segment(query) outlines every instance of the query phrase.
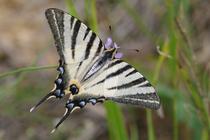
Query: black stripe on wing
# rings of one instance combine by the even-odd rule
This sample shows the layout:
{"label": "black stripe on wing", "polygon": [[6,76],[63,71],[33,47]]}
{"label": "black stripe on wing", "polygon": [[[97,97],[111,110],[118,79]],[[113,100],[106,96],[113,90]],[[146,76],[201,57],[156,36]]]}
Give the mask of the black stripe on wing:
{"label": "black stripe on wing", "polygon": [[137,87],[151,87],[152,85],[148,82],[144,84]]}
{"label": "black stripe on wing", "polygon": [[96,37],[96,35],[93,31],[92,34],[87,44],[87,46],[85,52],[85,59],[87,59],[89,57],[90,51],[93,45],[94,41]]}
{"label": "black stripe on wing", "polygon": [[131,87],[142,83],[146,81],[146,78],[144,77],[142,77],[140,78],[127,83],[120,85],[109,88],[108,89],[108,90],[119,89],[126,89]]}
{"label": "black stripe on wing", "polygon": [[83,81],[83,82],[87,80],[93,76],[94,75],[100,70],[109,62],[110,62],[113,57],[115,50],[114,48],[113,50],[105,51],[102,55],[102,56],[97,59],[91,66],[86,73],[84,77],[81,81]]}
{"label": "black stripe on wing", "polygon": [[138,72],[135,68],[134,70],[130,72],[126,75],[124,76],[127,77]]}
{"label": "black stripe on wing", "polygon": [[103,44],[101,40],[100,39],[98,46],[98,47],[93,59],[98,55],[99,55],[99,54],[101,51],[103,47]]}
{"label": "black stripe on wing", "polygon": [[85,40],[87,36],[90,31],[90,28],[88,26],[85,32],[85,36],[84,34],[83,40]]}
{"label": "black stripe on wing", "polygon": [[[125,71],[126,71],[132,68],[130,65],[127,65],[121,68],[116,71],[109,74],[103,79],[92,85],[89,87],[92,87],[102,83],[106,80],[110,78],[112,78],[119,75]],[[123,62],[122,60],[117,60],[112,63],[106,68],[105,69],[104,71],[114,66]]]}
{"label": "black stripe on wing", "polygon": [[81,66],[82,66],[83,62],[84,61],[80,62],[77,68],[76,73],[74,77],[76,80],[76,78]]}
{"label": "black stripe on wing", "polygon": [[108,65],[108,66],[105,70],[109,69],[110,68],[123,62],[122,60],[118,59],[115,61],[114,61]]}
{"label": "black stripe on wing", "polygon": [[73,25],[74,19],[74,18],[75,17],[71,16],[70,23],[70,28],[71,30]]}
{"label": "black stripe on wing", "polygon": [[76,20],[76,22],[74,26],[73,33],[71,40],[72,40],[71,46],[72,52],[72,58],[74,59],[75,54],[75,50],[76,40],[81,24],[82,23],[78,20]]}
{"label": "black stripe on wing", "polygon": [[133,67],[129,65],[125,65],[125,66],[112,73],[111,73],[105,78],[107,79],[112,78],[119,75],[124,72],[128,70],[133,68]]}

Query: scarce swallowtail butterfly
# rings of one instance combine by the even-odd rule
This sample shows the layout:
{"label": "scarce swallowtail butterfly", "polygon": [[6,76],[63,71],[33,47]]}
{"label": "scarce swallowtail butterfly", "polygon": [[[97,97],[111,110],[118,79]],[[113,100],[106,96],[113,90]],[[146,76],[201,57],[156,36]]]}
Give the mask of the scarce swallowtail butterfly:
{"label": "scarce swallowtail butterfly", "polygon": [[65,95],[69,95],[69,98],[65,105],[66,111],[61,119],[56,126],[54,130],[77,108],[83,108],[87,103],[91,103],[94,105],[98,102],[102,102],[105,100],[110,100],[121,103],[137,105],[153,109],[158,109],[160,106],[160,100],[155,90],[146,78],[137,71],[137,70],[127,63],[120,59],[121,54],[118,51],[117,45],[109,37],[104,45],[100,38],[88,27],[78,19],[61,10],[53,8],[49,8],[45,13],[53,35],[59,56],[60,57],[58,70],[59,74],[55,81],[53,90],[38,102],[30,111],[31,112],[43,102],[52,97],[61,98]]}

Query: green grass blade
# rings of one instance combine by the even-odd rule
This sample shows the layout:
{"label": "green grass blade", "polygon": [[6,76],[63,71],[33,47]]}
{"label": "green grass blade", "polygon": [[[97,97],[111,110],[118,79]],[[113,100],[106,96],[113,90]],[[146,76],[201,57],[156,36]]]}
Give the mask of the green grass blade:
{"label": "green grass blade", "polygon": [[[178,47],[177,47],[178,42],[177,33],[175,26],[175,19],[179,13],[180,5],[180,0],[177,0],[174,4],[172,0],[169,1],[165,1],[165,3],[167,10],[166,15],[167,15],[165,20],[166,20],[168,30],[169,46],[169,51],[170,55],[175,59],[170,59],[168,60],[168,64],[172,81],[171,82],[172,86],[177,87],[177,79],[178,81],[177,74],[177,69],[178,67],[177,60],[178,62],[177,57]],[[176,98],[174,98],[173,101],[172,109],[173,111],[173,140],[178,140],[179,130],[177,116],[178,115],[177,112]]]}
{"label": "green grass blade", "polygon": [[125,126],[124,123],[124,121],[122,113],[119,107],[116,103],[110,101],[105,103],[105,107],[107,112],[107,119],[109,131],[110,139],[113,140],[128,140],[128,139]]}
{"label": "green grass blade", "polygon": [[71,1],[73,0],[65,0],[66,5],[69,12],[70,13],[72,13],[70,14],[76,17],[78,17],[78,15],[75,7],[73,2]]}
{"label": "green grass blade", "polygon": [[85,3],[85,8],[84,6],[85,10],[86,16],[89,23],[90,28],[95,32],[98,33],[97,19],[96,4],[96,0],[86,0]]}
{"label": "green grass blade", "polygon": [[153,124],[152,115],[152,111],[148,109],[146,109],[146,113],[147,123],[148,139],[149,140],[155,140],[154,128]]}
{"label": "green grass blade", "polygon": [[138,129],[136,125],[131,125],[130,130],[130,140],[139,140],[140,138],[139,139],[139,134]]}

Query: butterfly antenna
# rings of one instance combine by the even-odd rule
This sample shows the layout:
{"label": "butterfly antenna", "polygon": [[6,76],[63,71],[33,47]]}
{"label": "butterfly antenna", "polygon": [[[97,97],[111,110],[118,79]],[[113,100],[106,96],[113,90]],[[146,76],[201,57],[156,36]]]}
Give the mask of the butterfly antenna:
{"label": "butterfly antenna", "polygon": [[111,37],[113,37],[113,30],[111,25],[108,26],[108,31]]}
{"label": "butterfly antenna", "polygon": [[41,104],[46,100],[49,99],[49,98],[54,96],[53,92],[48,93],[46,96],[45,96],[34,106],[30,109],[30,112],[32,112]]}
{"label": "butterfly antenna", "polygon": [[109,30],[112,31],[112,27],[113,26],[109,25]]}

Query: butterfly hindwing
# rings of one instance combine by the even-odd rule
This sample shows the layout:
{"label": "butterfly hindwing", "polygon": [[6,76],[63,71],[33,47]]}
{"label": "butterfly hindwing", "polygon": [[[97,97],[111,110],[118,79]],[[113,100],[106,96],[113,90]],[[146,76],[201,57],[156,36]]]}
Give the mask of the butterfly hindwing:
{"label": "butterfly hindwing", "polygon": [[[146,107],[154,109],[158,109],[160,105],[159,97],[158,97],[154,88],[145,77],[141,74],[133,67],[127,63],[123,61],[113,67],[112,68],[112,73],[108,74],[107,79],[105,82],[105,87],[110,96],[107,96],[107,98],[118,102],[124,103],[128,103],[143,106],[141,107]],[[111,82],[112,80],[116,82]]]}

